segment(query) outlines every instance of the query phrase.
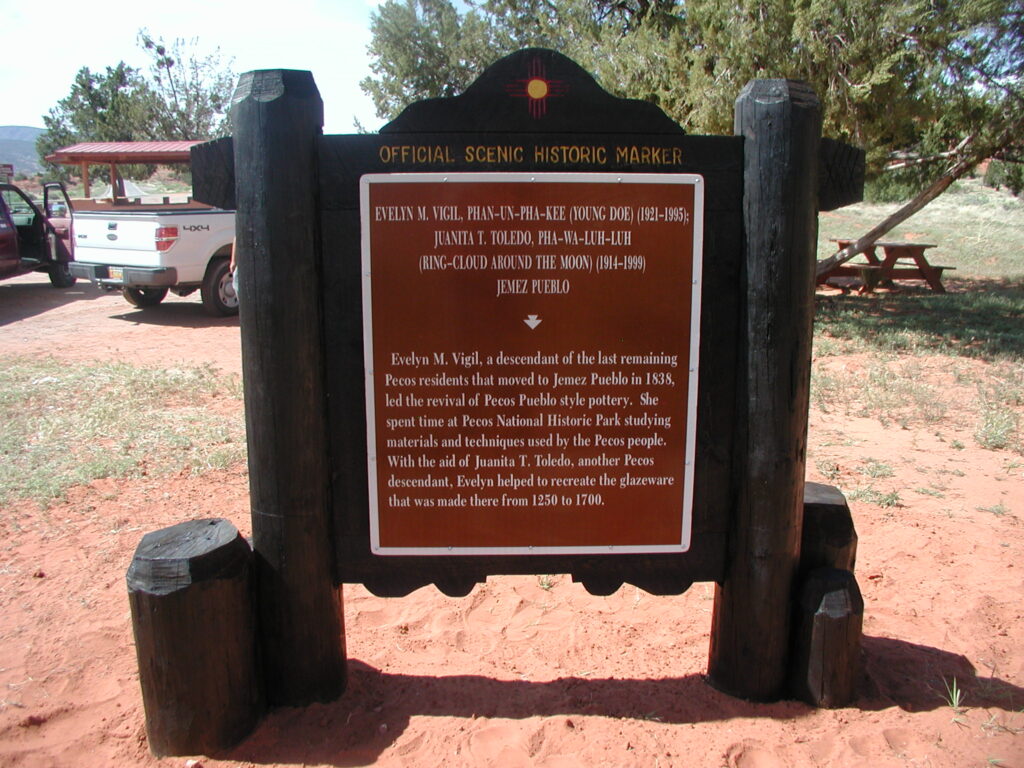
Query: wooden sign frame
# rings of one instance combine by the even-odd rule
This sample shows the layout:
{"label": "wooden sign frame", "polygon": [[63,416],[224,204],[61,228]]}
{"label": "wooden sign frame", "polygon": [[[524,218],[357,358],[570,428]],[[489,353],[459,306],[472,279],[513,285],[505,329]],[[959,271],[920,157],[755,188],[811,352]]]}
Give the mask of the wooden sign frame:
{"label": "wooden sign frame", "polygon": [[[310,72],[267,70],[244,74],[235,93],[233,110],[242,347],[261,642],[269,701],[288,705],[335,698],[345,686],[345,655],[340,583],[360,583],[381,596],[400,596],[431,583],[449,595],[464,595],[490,575],[568,573],[594,594],[609,594],[627,581],[655,594],[678,594],[695,581],[717,581],[708,677],[720,689],[750,699],[776,699],[784,692],[790,643],[790,600],[800,555],[813,303],[815,235],[819,192],[831,206],[853,201],[860,181],[840,171],[820,188],[819,157],[840,154],[851,167],[862,163],[862,154],[822,150],[820,106],[809,86],[784,80],[751,81],[736,101],[735,136],[688,136],[653,104],[613,98],[577,65],[554,51],[526,49],[496,62],[462,96],[416,102],[377,135],[322,136],[323,106]],[[683,173],[701,175],[706,184],[691,544],[683,553],[378,556],[371,551],[362,330],[359,180],[367,174],[413,172]],[[209,178],[202,189],[229,189]]]}
{"label": "wooden sign frame", "polygon": [[[519,132],[468,134],[432,101],[413,106],[378,135],[324,136],[318,140],[317,163],[319,209],[317,235],[322,255],[320,305],[325,373],[328,471],[332,479],[333,540],[336,583],[360,583],[381,596],[401,596],[430,583],[450,595],[466,594],[490,575],[520,573],[568,573],[596,594],[609,594],[627,581],[656,594],[679,594],[695,581],[715,581],[724,574],[734,471],[735,417],[741,295],[743,142],[736,137],[686,136],[672,121],[650,119],[649,105],[614,98],[599,90],[607,125],[619,131],[631,126],[637,133],[589,133],[571,107],[561,128],[577,133],[529,133],[537,128],[527,114]],[[359,180],[366,174],[424,172],[455,173],[474,172],[693,174],[704,178],[703,292],[716,300],[702,303],[699,353],[701,378],[717,384],[698,388],[691,544],[686,553],[375,556],[370,543],[362,334]],[[499,67],[497,85],[468,110],[472,114],[492,109],[491,99],[507,100]],[[523,148],[491,162],[469,164],[466,159],[494,146]],[[557,59],[591,83],[590,77],[556,53]]]}

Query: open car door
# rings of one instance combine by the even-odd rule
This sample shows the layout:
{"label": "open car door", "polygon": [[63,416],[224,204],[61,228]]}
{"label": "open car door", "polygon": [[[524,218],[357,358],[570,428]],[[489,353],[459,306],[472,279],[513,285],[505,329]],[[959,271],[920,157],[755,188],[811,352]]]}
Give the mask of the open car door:
{"label": "open car door", "polygon": [[47,225],[51,260],[56,263],[66,263],[72,260],[74,243],[73,237],[72,206],[63,183],[59,182],[47,182],[44,186],[44,208]]}
{"label": "open car door", "polygon": [[6,206],[5,196],[0,195],[0,279],[17,273],[20,265],[20,260],[16,228]]}
{"label": "open car door", "polygon": [[49,258],[45,250],[45,237],[46,227],[44,218],[39,210],[29,197],[17,186],[10,184],[0,184],[0,195],[3,199],[9,219],[15,230],[18,256],[23,263],[40,263]]}

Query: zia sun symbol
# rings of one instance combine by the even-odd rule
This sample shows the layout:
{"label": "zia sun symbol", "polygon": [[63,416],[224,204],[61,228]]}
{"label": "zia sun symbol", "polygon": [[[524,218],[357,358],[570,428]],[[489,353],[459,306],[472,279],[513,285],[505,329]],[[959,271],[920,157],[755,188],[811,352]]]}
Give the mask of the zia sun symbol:
{"label": "zia sun symbol", "polygon": [[548,79],[543,61],[536,58],[530,61],[526,78],[516,79],[506,86],[508,94],[513,97],[526,99],[530,115],[534,119],[538,119],[546,115],[548,99],[563,96],[569,89],[564,82]]}

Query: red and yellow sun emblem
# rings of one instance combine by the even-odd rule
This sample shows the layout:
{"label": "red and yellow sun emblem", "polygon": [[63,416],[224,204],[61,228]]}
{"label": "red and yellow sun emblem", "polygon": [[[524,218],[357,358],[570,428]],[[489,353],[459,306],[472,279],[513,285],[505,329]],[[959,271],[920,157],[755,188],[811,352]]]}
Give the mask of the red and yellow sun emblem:
{"label": "red and yellow sun emblem", "polygon": [[531,118],[538,119],[544,116],[547,110],[547,99],[563,96],[569,90],[563,82],[548,79],[543,61],[538,58],[533,58],[528,67],[527,77],[515,80],[506,87],[509,95],[515,98],[526,98]]}

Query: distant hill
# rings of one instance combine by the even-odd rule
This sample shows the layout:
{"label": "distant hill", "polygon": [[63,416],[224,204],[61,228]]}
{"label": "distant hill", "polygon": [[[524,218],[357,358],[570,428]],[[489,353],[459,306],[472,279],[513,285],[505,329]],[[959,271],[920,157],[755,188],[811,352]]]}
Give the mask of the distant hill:
{"label": "distant hill", "polygon": [[35,147],[35,141],[40,134],[44,133],[44,129],[25,126],[0,126],[0,163],[8,163],[14,166],[15,173],[24,173],[30,175],[42,172],[42,168]]}

